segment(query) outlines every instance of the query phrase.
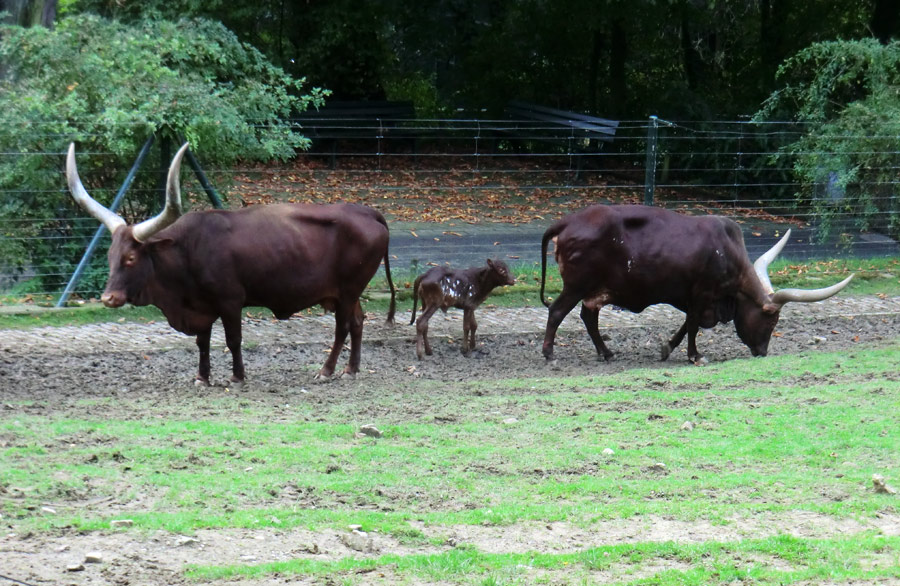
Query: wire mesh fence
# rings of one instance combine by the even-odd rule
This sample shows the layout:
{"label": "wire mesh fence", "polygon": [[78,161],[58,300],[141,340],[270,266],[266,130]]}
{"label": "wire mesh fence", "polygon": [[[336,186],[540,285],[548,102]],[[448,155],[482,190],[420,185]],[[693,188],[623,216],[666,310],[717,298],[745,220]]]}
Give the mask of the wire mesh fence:
{"label": "wire mesh fence", "polygon": [[[207,176],[232,208],[280,201],[327,202],[354,201],[380,208],[392,225],[392,251],[399,266],[419,266],[432,262],[482,262],[496,233],[519,246],[508,257],[530,263],[539,258],[540,232],[556,218],[593,203],[650,203],[690,213],[713,213],[731,217],[742,223],[750,249],[753,236],[772,237],[790,227],[795,235],[786,254],[807,257],[899,255],[900,213],[896,177],[900,159],[896,136],[874,144],[871,137],[845,137],[851,146],[839,152],[804,150],[808,129],[794,123],[717,122],[619,121],[611,141],[600,140],[577,125],[514,119],[494,120],[463,116],[452,119],[385,118],[364,121],[338,118],[301,121],[298,131],[314,137],[311,148],[287,162],[236,165],[229,168],[204,167]],[[99,224],[74,205],[66,194],[63,150],[48,149],[44,152],[0,152],[0,162],[16,157],[40,158],[55,174],[48,183],[57,189],[37,189],[24,184],[0,188],[0,295],[53,297],[62,292]],[[146,202],[157,202],[169,161],[161,149],[138,173],[119,213],[131,222],[154,212]],[[108,205],[129,169],[109,169],[102,164],[112,158],[109,152],[78,152],[78,161],[91,161],[81,173],[93,198]],[[72,293],[86,299],[101,291],[107,274],[105,252],[110,239],[104,234],[95,256]],[[212,208],[202,187],[186,172],[182,173],[186,209]],[[68,138],[49,135],[46,144],[66,144]],[[36,203],[53,200],[52,207]]]}

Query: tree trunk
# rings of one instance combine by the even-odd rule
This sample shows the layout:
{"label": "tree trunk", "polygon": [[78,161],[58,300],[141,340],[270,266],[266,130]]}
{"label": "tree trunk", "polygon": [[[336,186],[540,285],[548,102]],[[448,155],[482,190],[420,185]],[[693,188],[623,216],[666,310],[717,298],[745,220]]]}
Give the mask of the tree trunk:
{"label": "tree trunk", "polygon": [[0,0],[0,12],[8,12],[4,22],[25,27],[40,25],[52,29],[56,18],[57,0]]}
{"label": "tree trunk", "polygon": [[612,115],[618,116],[625,111],[627,104],[627,81],[626,77],[627,45],[627,35],[621,19],[616,19],[612,22],[610,38],[611,41],[609,70],[610,74],[610,91]]}
{"label": "tree trunk", "polygon": [[784,52],[784,24],[789,8],[788,0],[760,0],[760,18],[759,41],[762,79],[767,89],[774,87],[776,73],[779,66],[786,56]]}
{"label": "tree trunk", "polygon": [[686,9],[682,7],[681,13],[680,34],[681,38],[682,58],[686,82],[689,89],[694,90],[697,88],[698,81],[702,64],[692,42],[692,35]]}
{"label": "tree trunk", "polygon": [[887,44],[896,35],[898,27],[900,23],[900,0],[875,0],[875,4],[871,19],[870,26],[874,36],[883,44]]}
{"label": "tree trunk", "polygon": [[602,57],[603,41],[603,33],[595,28],[592,32],[592,48],[588,71],[587,104],[591,111],[596,112],[599,105],[599,100],[598,89],[600,70],[600,62]]}

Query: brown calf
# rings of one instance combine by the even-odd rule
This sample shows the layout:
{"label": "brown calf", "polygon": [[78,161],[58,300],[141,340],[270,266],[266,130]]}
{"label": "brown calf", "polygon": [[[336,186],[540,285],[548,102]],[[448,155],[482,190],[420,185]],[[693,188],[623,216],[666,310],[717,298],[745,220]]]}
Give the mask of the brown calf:
{"label": "brown calf", "polygon": [[[475,346],[475,334],[477,327],[473,312],[487,297],[494,288],[516,283],[504,261],[488,259],[486,267],[475,267],[463,270],[454,270],[444,267],[434,267],[415,279],[413,290],[413,306],[410,324],[416,323],[417,336],[416,343],[417,356],[421,361],[425,354],[432,355],[432,349],[427,337],[429,320],[438,308],[445,312],[450,306],[464,310],[462,353],[467,356]],[[420,296],[422,300],[422,313],[416,322],[416,303]]]}

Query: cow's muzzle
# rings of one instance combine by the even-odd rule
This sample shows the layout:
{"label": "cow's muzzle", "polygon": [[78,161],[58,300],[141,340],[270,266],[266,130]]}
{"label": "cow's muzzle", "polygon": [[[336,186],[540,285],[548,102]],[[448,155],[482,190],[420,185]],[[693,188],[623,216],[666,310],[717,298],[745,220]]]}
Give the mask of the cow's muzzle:
{"label": "cow's muzzle", "polygon": [[117,292],[107,292],[102,293],[101,301],[106,307],[115,308],[123,306],[126,302],[125,293]]}

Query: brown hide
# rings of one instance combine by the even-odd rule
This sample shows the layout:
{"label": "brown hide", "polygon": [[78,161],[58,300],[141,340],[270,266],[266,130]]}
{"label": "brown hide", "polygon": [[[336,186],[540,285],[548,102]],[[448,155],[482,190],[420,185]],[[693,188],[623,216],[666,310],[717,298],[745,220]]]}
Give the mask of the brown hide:
{"label": "brown hide", "polygon": [[[462,353],[467,354],[475,347],[475,333],[478,327],[474,317],[474,311],[496,287],[516,284],[505,262],[488,259],[486,266],[459,270],[454,270],[444,267],[434,267],[417,277],[413,286],[413,306],[410,324],[416,321],[417,337],[417,355],[420,360],[426,355],[432,355],[432,349],[427,337],[428,323],[433,314],[439,309],[445,312],[449,307],[464,309]],[[415,318],[417,298],[422,299],[422,313],[417,322]]]}
{"label": "brown hide", "polygon": [[[599,354],[608,359],[612,356],[598,332],[598,314],[603,305],[614,305],[637,313],[658,302],[671,305],[686,313],[685,324],[662,349],[663,360],[688,334],[688,358],[697,363],[703,359],[696,349],[695,337],[698,329],[734,320],[738,335],[754,355],[766,355],[772,332],[777,322],[781,305],[772,302],[771,292],[766,290],[748,257],[739,226],[730,219],[714,216],[688,216],[660,208],[640,206],[593,206],[565,217],[548,228],[543,237],[541,300],[550,307],[543,348],[544,357],[551,358],[556,330],[566,315],[582,300],[581,317]],[[563,291],[551,305],[543,299],[547,247],[550,239],[556,242],[556,257],[563,282]]]}
{"label": "brown hide", "polygon": [[[209,369],[208,345],[211,325],[221,317],[234,362],[233,381],[244,379],[240,350],[240,310],[246,306],[268,307],[280,320],[318,304],[336,313],[336,343],[320,374],[331,375],[347,333],[351,335],[351,357],[345,372],[352,374],[358,372],[363,313],[358,299],[383,260],[389,276],[388,251],[389,232],[382,214],[370,208],[353,204],[320,205],[280,204],[266,206],[254,206],[234,211],[218,210],[188,213],[141,244],[133,238],[130,225],[117,228],[109,254],[110,274],[103,300],[110,306],[153,304],[161,309],[172,327],[187,334],[197,335],[201,358],[198,380],[208,383]],[[393,290],[389,320],[393,318]]]}

